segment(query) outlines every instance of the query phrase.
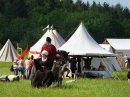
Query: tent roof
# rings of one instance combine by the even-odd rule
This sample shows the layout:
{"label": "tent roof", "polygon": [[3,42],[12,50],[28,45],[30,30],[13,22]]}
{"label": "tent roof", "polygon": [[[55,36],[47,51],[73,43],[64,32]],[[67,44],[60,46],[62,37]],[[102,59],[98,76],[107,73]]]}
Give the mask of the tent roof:
{"label": "tent roof", "polygon": [[108,38],[104,40],[106,41],[103,42],[103,44],[110,44],[114,49],[119,50],[130,50],[130,45],[127,44],[130,44],[130,39],[112,39]]}
{"label": "tent roof", "polygon": [[50,30],[48,29],[46,33],[35,43],[37,44],[35,44],[30,48],[30,52],[28,52],[32,55],[35,54],[39,54],[41,50],[42,47],[46,41],[46,37],[49,37],[53,40],[51,42],[54,46],[55,44],[56,49],[57,49],[65,43],[64,39],[58,34],[56,30]]}
{"label": "tent roof", "polygon": [[115,56],[115,54],[109,52],[100,46],[90,35],[86,29],[82,22],[81,21],[80,25],[75,32],[64,45],[59,48],[60,50],[64,50],[71,53],[68,54],[70,55],[78,55],[93,56]]}
{"label": "tent roof", "polygon": [[10,40],[9,38],[3,47],[0,52],[0,61],[12,62],[17,58],[18,54]]}
{"label": "tent roof", "polygon": [[101,47],[112,53],[113,53],[113,52],[112,48],[110,44],[99,44]]}

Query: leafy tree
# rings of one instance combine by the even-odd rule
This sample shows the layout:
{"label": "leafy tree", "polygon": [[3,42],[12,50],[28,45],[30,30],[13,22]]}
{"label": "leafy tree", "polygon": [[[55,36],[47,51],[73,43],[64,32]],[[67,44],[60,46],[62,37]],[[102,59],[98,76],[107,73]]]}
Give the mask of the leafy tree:
{"label": "leafy tree", "polygon": [[65,11],[69,12],[73,12],[74,8],[73,10],[74,7],[73,0],[61,0],[62,4],[61,2],[62,6],[62,7]]}
{"label": "leafy tree", "polygon": [[115,6],[110,6],[108,3],[104,2],[102,6],[100,3],[96,4],[95,0],[91,6],[90,5],[88,1],[85,3],[81,1],[83,0],[77,0],[77,2],[73,4],[73,0],[12,0],[0,0],[0,40],[1,44],[0,45],[4,45],[4,44],[9,37],[15,46],[18,42],[21,48],[26,48],[27,44],[29,48],[30,47],[38,41],[45,32],[41,30],[48,25],[53,25],[54,27],[61,36],[66,40],[72,35],[78,26],[81,21],[84,23],[90,35],[99,43],[101,43],[104,39],[105,38],[129,38],[130,32],[130,12],[128,8],[127,7],[123,8],[120,3]]}
{"label": "leafy tree", "polygon": [[130,18],[130,12],[128,8],[126,8],[128,7],[124,8],[122,14],[124,20],[125,18],[129,20]]}

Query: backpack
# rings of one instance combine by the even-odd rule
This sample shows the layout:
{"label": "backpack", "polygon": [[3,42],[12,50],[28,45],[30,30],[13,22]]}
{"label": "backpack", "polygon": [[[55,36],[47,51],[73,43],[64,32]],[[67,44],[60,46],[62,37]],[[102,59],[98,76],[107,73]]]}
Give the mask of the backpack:
{"label": "backpack", "polygon": [[14,65],[11,65],[10,70],[11,71],[13,72],[14,71],[13,66]]}

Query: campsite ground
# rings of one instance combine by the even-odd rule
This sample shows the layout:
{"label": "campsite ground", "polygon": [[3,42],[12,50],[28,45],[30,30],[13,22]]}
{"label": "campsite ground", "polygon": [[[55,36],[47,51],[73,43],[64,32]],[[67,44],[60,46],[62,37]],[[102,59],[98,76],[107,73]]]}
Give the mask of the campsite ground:
{"label": "campsite ground", "polygon": [[[114,73],[116,77],[116,79],[94,79],[82,78],[78,79],[75,81],[69,83],[65,82],[72,79],[64,79],[63,81],[63,85],[61,88],[51,87],[50,87],[46,89],[42,89],[32,88],[30,84],[30,80],[21,80],[18,82],[0,82],[0,91],[1,97],[43,97],[41,96],[50,97],[87,97],[85,96],[90,97],[129,97],[130,95],[129,91],[130,85],[128,85],[126,77],[127,72],[125,70],[122,72],[118,72]],[[9,69],[11,63],[4,63],[0,62],[0,75],[9,74],[13,74],[13,72],[10,72]]]}

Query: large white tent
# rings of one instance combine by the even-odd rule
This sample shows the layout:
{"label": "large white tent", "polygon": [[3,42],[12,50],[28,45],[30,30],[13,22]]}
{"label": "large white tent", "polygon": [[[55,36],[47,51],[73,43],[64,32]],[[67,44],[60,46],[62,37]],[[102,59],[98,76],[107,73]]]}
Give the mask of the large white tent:
{"label": "large white tent", "polygon": [[[113,60],[106,58],[105,61],[103,57],[112,57],[117,56],[112,52],[110,52],[105,49],[96,42],[90,35],[86,29],[82,22],[81,21],[80,25],[74,33],[70,38],[64,45],[59,48],[59,50],[64,50],[71,53],[68,54],[71,55],[81,55],[82,57],[87,56],[89,56],[94,57],[91,63],[91,65],[95,67],[95,68],[99,68],[98,67],[101,61],[101,59],[103,63],[107,69],[106,70],[105,77],[110,77],[112,76],[112,72],[114,69],[113,65],[111,64],[115,63],[111,61]],[[83,59],[81,63],[81,68],[83,68],[84,63]],[[117,67],[116,67],[116,68],[120,69]]]}
{"label": "large white tent", "polygon": [[9,38],[3,47],[0,52],[0,61],[11,62],[12,62],[17,58],[18,54],[16,50],[10,40]]}
{"label": "large white tent", "polygon": [[53,40],[51,42],[54,46],[55,44],[56,49],[57,49],[65,43],[64,39],[58,34],[56,30],[50,30],[48,29],[46,33],[35,43],[37,44],[35,44],[30,48],[29,55],[34,55],[34,59],[35,58],[39,57],[39,53],[40,53],[42,47],[46,41],[46,37],[49,37]]}
{"label": "large white tent", "polygon": [[64,50],[71,53],[68,54],[71,55],[77,55],[92,56],[115,56],[115,54],[114,54],[110,52],[109,52],[100,46],[90,35],[86,29],[82,22],[81,21],[80,25],[74,33],[65,44],[60,47],[59,50]]}

